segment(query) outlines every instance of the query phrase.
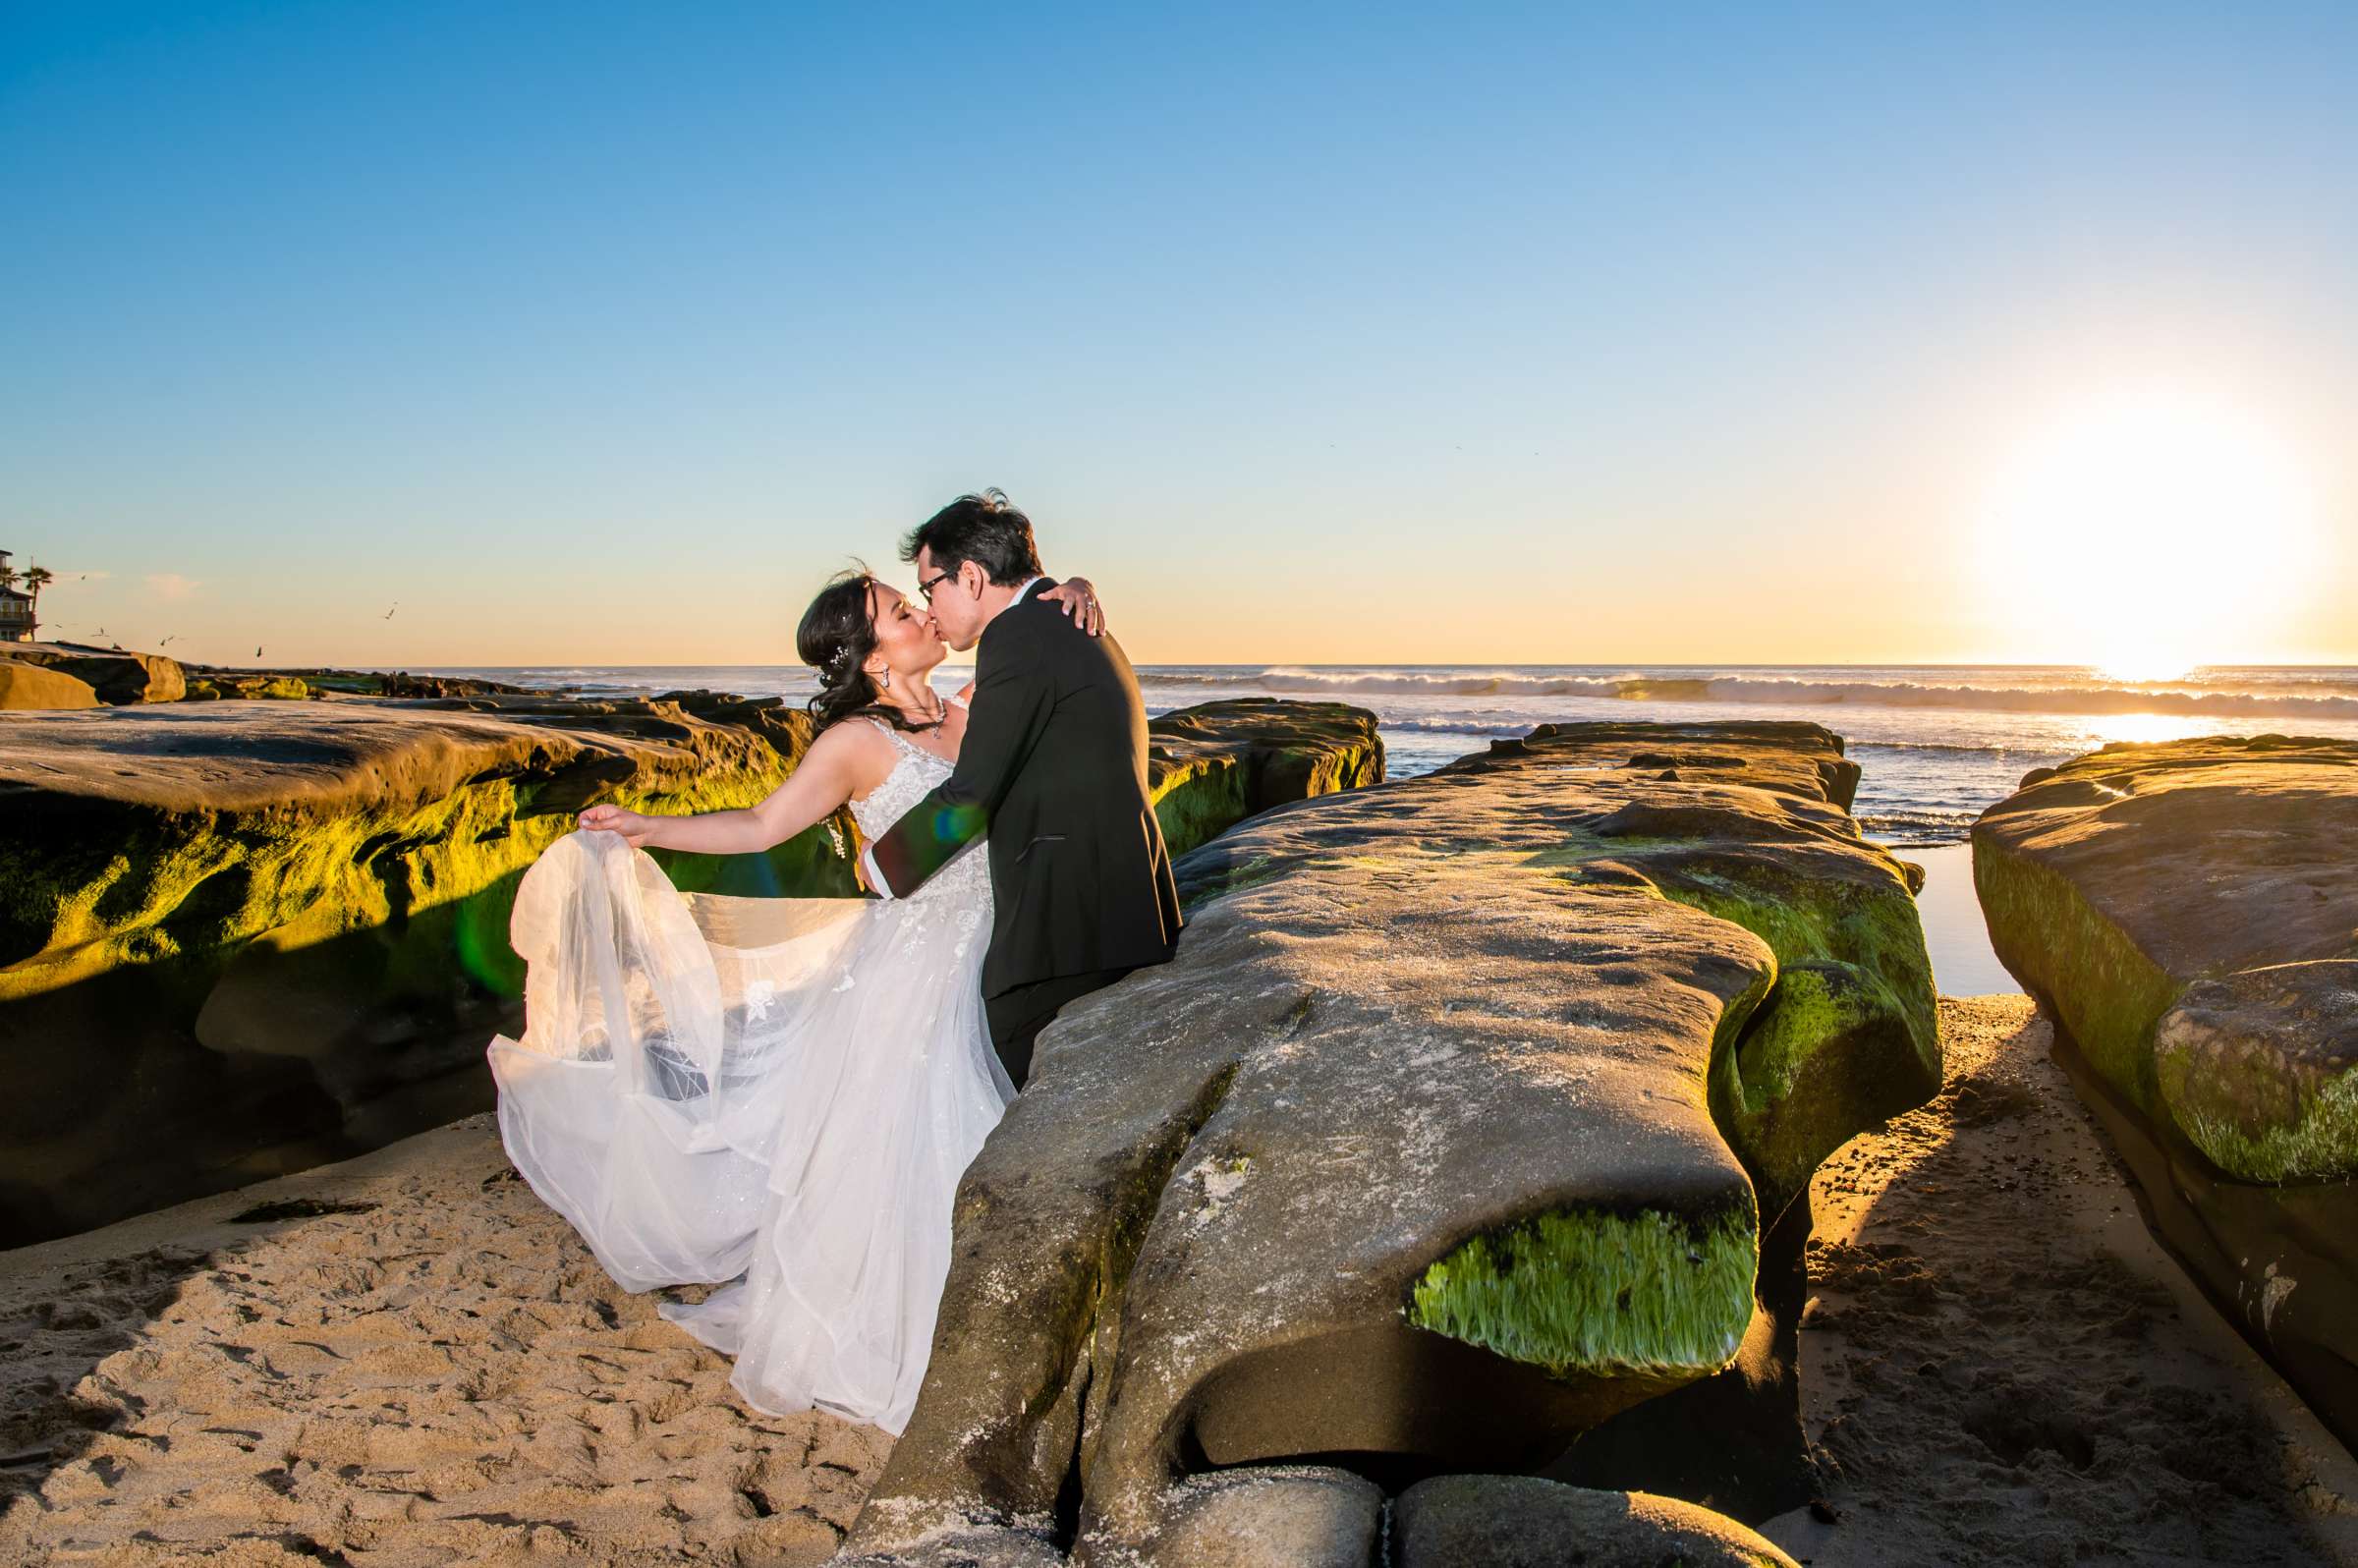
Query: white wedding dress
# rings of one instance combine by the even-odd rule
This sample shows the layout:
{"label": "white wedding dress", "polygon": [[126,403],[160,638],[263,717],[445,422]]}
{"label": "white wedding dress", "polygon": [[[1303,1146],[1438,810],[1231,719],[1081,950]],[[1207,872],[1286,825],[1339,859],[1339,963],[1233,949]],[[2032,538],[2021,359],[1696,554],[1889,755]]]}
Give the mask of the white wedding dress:
{"label": "white wedding dress", "polygon": [[[955,1186],[1015,1091],[989,1045],[979,983],[992,913],[986,855],[972,845],[908,900],[764,900],[684,895],[617,834],[577,832],[553,844],[522,880],[512,923],[513,946],[529,962],[525,1038],[491,1042],[501,1133],[511,1159],[537,1195],[578,1229],[609,1275],[628,1289],[729,1280],[700,1305],[666,1305],[663,1315],[737,1361],[731,1382],[752,1406],[776,1414],[820,1407],[899,1433],[917,1400],[948,1263]],[[851,810],[871,838],[946,778],[952,766],[887,729],[902,754],[888,777]]]}

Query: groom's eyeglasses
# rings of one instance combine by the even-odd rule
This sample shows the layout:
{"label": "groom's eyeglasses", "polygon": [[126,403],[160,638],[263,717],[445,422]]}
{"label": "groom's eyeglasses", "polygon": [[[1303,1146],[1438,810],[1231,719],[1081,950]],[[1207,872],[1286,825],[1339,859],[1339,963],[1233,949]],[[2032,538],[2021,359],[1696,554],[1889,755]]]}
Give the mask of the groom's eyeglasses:
{"label": "groom's eyeglasses", "polygon": [[919,586],[921,594],[928,605],[932,604],[935,588],[940,584],[953,578],[955,573],[944,572],[930,579],[922,581]]}

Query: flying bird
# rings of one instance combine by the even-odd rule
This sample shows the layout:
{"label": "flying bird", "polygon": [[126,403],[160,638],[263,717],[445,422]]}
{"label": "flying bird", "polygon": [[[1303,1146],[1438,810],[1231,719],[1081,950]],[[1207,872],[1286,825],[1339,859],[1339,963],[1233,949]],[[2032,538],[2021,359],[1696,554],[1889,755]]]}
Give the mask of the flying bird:
{"label": "flying bird", "polygon": [[262,654],[262,647],[257,645],[253,656],[258,659]]}
{"label": "flying bird", "polygon": [[385,613],[384,619],[390,620],[393,616],[398,607],[397,601],[394,606]]}
{"label": "flying bird", "polygon": [[170,642],[176,640],[177,634],[172,636],[168,636],[161,640],[157,646],[168,645]]}

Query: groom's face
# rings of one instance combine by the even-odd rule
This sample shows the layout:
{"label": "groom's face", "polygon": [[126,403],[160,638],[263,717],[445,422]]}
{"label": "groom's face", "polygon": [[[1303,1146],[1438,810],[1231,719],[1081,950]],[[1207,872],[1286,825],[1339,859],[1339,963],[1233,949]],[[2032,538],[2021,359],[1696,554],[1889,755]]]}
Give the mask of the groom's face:
{"label": "groom's face", "polygon": [[983,626],[979,595],[975,588],[982,577],[980,569],[965,563],[947,572],[935,563],[928,548],[921,547],[915,561],[921,585],[926,585],[935,627],[952,648],[963,651],[974,646]]}

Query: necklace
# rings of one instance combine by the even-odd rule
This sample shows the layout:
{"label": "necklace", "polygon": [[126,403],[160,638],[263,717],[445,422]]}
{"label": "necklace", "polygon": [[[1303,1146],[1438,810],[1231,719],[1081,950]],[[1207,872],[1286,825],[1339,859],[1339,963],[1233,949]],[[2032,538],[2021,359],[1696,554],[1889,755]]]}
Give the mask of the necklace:
{"label": "necklace", "polygon": [[929,714],[922,707],[913,702],[897,704],[904,713],[908,714],[918,721],[916,727],[922,729],[936,729],[946,720],[947,704],[936,696],[934,708]]}

